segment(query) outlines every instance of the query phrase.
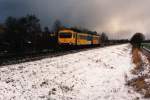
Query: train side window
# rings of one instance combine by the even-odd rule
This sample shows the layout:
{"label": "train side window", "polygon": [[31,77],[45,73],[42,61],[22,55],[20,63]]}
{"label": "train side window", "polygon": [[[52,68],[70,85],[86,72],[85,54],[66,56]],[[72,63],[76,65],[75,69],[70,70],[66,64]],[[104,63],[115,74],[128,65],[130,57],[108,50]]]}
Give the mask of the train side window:
{"label": "train side window", "polygon": [[83,35],[82,36],[81,34],[80,39],[87,39],[87,37]]}
{"label": "train side window", "polygon": [[84,35],[78,35],[78,38],[81,39],[88,40],[92,39],[92,37]]}
{"label": "train side window", "polygon": [[87,36],[87,40],[92,40],[92,36]]}

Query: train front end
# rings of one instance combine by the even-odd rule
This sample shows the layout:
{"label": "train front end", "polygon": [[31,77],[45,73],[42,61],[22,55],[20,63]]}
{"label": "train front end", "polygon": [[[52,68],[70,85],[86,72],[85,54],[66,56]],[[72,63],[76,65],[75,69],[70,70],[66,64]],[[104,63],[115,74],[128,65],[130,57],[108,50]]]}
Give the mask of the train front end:
{"label": "train front end", "polygon": [[60,32],[59,30],[58,37],[58,41],[59,45],[75,45],[76,43],[76,33],[71,30],[61,30]]}

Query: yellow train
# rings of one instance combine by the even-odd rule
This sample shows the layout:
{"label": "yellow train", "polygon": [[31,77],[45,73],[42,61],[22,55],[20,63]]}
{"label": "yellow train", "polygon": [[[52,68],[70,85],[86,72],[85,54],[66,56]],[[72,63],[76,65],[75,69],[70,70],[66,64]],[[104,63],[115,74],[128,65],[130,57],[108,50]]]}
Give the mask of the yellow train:
{"label": "yellow train", "polygon": [[100,35],[93,35],[86,33],[79,33],[72,30],[66,29],[64,30],[60,30],[58,33],[58,41],[59,45],[79,45],[77,46],[86,45],[100,45],[101,43],[101,39]]}

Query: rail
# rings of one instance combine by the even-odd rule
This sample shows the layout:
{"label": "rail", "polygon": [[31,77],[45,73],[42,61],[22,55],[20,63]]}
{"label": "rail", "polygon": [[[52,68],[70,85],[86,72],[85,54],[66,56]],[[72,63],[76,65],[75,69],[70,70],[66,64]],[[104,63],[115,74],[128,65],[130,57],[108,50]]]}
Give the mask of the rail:
{"label": "rail", "polygon": [[144,47],[142,47],[142,51],[145,56],[146,56],[150,63],[150,50],[148,48]]}
{"label": "rail", "polygon": [[145,46],[141,47],[148,52],[150,53],[150,49],[146,48]]}

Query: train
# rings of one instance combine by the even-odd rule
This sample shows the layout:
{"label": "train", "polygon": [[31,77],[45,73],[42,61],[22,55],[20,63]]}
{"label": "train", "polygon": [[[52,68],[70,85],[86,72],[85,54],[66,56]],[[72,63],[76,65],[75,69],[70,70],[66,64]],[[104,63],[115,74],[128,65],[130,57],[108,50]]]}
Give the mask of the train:
{"label": "train", "polygon": [[78,32],[75,31],[70,29],[62,29],[64,30],[60,30],[58,33],[58,44],[62,46],[96,46],[101,45],[101,36],[97,34],[93,34]]}

